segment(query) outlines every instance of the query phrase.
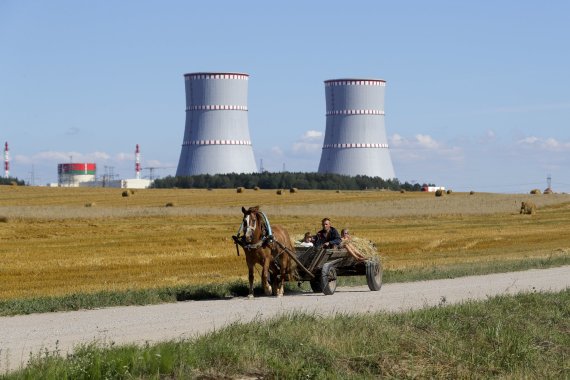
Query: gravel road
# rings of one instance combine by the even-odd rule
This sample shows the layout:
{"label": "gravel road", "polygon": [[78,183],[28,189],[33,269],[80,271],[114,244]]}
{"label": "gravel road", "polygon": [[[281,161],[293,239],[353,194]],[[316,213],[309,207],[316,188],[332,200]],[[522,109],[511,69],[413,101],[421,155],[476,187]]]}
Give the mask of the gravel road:
{"label": "gravel road", "polygon": [[296,311],[326,315],[337,313],[363,313],[383,311],[396,312],[442,304],[458,303],[470,299],[484,299],[493,295],[533,291],[558,291],[570,287],[570,266],[548,269],[517,272],[408,283],[385,284],[379,292],[370,292],[367,287],[356,287],[338,288],[334,295],[311,294],[286,295],[282,298],[260,297],[251,300],[246,298],[206,301],[193,301],[147,306],[116,307],[102,309],[52,313],[7,317],[0,317],[0,374],[24,366],[31,353],[37,354],[41,350],[56,350],[56,344],[61,353],[71,352],[76,345],[91,342],[108,343],[113,342],[117,344],[153,342],[191,337],[220,328],[234,322],[246,322],[258,318],[262,319],[289,312]]}

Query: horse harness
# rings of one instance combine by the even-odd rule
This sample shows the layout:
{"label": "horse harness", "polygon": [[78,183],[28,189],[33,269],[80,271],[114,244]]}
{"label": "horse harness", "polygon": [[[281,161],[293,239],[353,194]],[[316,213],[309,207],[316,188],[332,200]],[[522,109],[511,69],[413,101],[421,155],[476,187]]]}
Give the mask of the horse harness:
{"label": "horse harness", "polygon": [[[267,217],[263,212],[257,211],[262,217],[261,224],[262,235],[260,241],[254,244],[246,244],[245,238],[248,231],[257,229],[257,217],[254,221],[252,227],[249,222],[251,215],[247,215],[244,219],[245,223],[241,223],[236,235],[232,237],[236,246],[237,255],[239,256],[239,250],[238,245],[242,246],[243,249],[254,250],[263,247],[269,247],[273,249],[276,240],[273,236],[271,226]],[[279,248],[278,253],[273,259],[275,264],[278,266],[278,262],[277,260],[283,252],[283,248],[281,248],[281,244],[277,244],[278,248]]]}

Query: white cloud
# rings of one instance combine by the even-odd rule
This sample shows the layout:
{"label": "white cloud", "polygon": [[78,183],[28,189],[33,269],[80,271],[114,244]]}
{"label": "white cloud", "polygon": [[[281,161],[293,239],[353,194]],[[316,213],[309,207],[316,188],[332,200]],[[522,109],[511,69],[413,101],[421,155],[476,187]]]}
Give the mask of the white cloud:
{"label": "white cloud", "polygon": [[391,149],[397,160],[412,162],[425,160],[435,156],[445,159],[455,161],[461,161],[464,157],[462,147],[453,146],[449,147],[445,143],[438,141],[429,135],[423,134],[417,134],[411,139],[406,138],[398,134],[394,134],[389,140]]}
{"label": "white cloud", "polygon": [[531,148],[536,150],[557,152],[564,151],[570,151],[570,141],[566,142],[560,141],[556,139],[551,137],[545,139],[534,136],[530,136],[524,138],[517,141],[517,145],[518,145],[524,148]]}
{"label": "white cloud", "polygon": [[522,145],[526,144],[531,145],[535,143],[540,140],[536,137],[532,136],[528,137],[527,137],[518,141],[517,143]]}
{"label": "white cloud", "polygon": [[436,149],[440,147],[440,144],[431,137],[432,136],[427,135],[417,134],[415,137],[417,142],[420,147],[423,147],[429,149]]}
{"label": "white cloud", "polygon": [[394,147],[398,147],[406,144],[408,142],[402,136],[398,134],[394,134],[390,140],[391,142],[391,146]]}
{"label": "white cloud", "polygon": [[300,139],[293,143],[292,149],[293,153],[297,153],[313,154],[318,153],[322,149],[322,145],[324,137],[324,133],[319,131],[313,130],[308,130],[302,135]]}
{"label": "white cloud", "polygon": [[116,154],[115,159],[118,161],[134,161],[134,154],[121,152],[121,153]]}
{"label": "white cloud", "polygon": [[324,135],[323,132],[319,131],[311,130],[307,130],[303,135],[303,139],[318,140],[322,139]]}

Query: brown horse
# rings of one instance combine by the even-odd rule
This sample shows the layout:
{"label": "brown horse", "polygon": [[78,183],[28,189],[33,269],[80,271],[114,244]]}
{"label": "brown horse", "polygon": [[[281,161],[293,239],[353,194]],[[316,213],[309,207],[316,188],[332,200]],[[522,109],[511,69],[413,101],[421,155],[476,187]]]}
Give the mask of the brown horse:
{"label": "brown horse", "polygon": [[[290,237],[286,229],[278,225],[270,225],[264,214],[259,210],[259,206],[246,209],[242,206],[242,211],[244,215],[240,231],[243,230],[243,235],[240,244],[245,251],[249,274],[249,293],[248,297],[253,298],[254,267],[256,263],[262,266],[261,280],[264,291],[266,295],[275,295],[279,297],[283,296],[284,292],[284,283],[286,279],[294,276],[296,267],[295,263],[283,249],[280,244],[288,249],[291,254],[295,253]],[[273,287],[269,284],[268,279],[271,272]],[[236,242],[240,241],[238,236]]]}

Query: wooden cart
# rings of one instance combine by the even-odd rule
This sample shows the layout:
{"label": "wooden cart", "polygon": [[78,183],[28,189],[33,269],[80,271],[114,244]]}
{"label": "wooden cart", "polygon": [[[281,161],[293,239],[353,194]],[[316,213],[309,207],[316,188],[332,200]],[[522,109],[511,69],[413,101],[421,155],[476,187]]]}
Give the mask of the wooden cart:
{"label": "wooden cart", "polygon": [[337,277],[344,276],[366,276],[368,286],[371,291],[379,291],[382,284],[382,267],[379,258],[371,259],[364,261],[357,261],[343,248],[338,248],[328,249],[312,247],[295,247],[295,255],[291,255],[288,249],[283,250],[297,263],[297,270],[300,281],[309,281],[313,292],[317,293],[321,292],[326,295],[330,295],[334,294],[337,284]]}

